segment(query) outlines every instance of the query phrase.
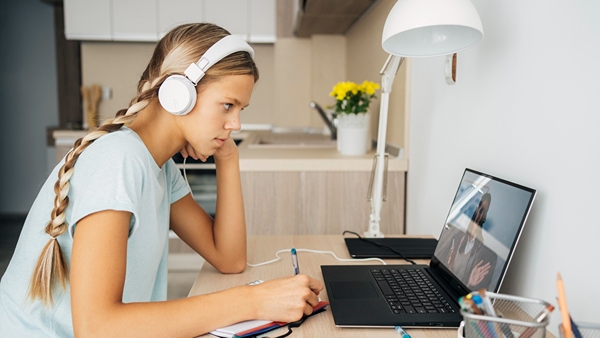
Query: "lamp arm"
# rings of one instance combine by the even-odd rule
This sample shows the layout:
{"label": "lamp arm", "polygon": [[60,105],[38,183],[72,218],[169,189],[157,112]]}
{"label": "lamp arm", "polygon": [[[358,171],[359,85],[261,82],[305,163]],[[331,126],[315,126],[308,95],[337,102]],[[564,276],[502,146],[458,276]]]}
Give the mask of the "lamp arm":
{"label": "lamp arm", "polygon": [[386,147],[386,138],[389,98],[392,88],[393,81],[399,68],[405,58],[390,54],[383,67],[380,73],[382,75],[381,86],[381,97],[378,127],[377,148],[375,156],[375,164],[372,172],[373,182],[373,196],[369,196],[371,204],[371,211],[368,230],[364,233],[364,237],[384,237],[384,235],[380,230],[380,217],[382,205],[384,199],[383,195],[384,185],[384,178],[387,167],[384,166],[386,157],[385,149]]}

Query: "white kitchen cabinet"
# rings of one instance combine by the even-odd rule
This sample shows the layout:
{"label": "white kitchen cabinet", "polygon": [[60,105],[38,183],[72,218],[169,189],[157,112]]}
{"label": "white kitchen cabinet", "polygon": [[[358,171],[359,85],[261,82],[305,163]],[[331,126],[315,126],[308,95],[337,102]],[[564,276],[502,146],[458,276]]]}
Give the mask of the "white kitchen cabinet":
{"label": "white kitchen cabinet", "polygon": [[73,40],[112,40],[111,10],[111,2],[108,0],[64,0],[65,33],[66,39]]}
{"label": "white kitchen cabinet", "polygon": [[156,0],[64,0],[65,37],[70,40],[99,40],[104,41],[108,40],[123,41],[158,41],[158,29]]}
{"label": "white kitchen cabinet", "polygon": [[158,39],[162,38],[166,33],[176,26],[187,23],[202,22],[204,21],[204,0],[158,0]]}
{"label": "white kitchen cabinet", "polygon": [[116,0],[111,1],[112,15],[112,21],[113,31],[112,40],[123,41],[158,41],[158,17],[156,0]]}
{"label": "white kitchen cabinet", "polygon": [[245,0],[205,0],[205,21],[218,25],[228,30],[231,34],[238,35],[247,40],[248,38],[248,27],[249,20],[248,16],[249,1]]}
{"label": "white kitchen cabinet", "polygon": [[271,43],[275,42],[276,0],[64,0],[65,18],[65,37],[70,40],[158,41],[171,29],[180,24],[194,22],[212,22],[225,28],[233,34],[238,35],[251,42],[258,43]]}
{"label": "white kitchen cabinet", "polygon": [[276,7],[275,0],[253,0],[249,2],[249,42],[254,43],[274,43],[276,39]]}

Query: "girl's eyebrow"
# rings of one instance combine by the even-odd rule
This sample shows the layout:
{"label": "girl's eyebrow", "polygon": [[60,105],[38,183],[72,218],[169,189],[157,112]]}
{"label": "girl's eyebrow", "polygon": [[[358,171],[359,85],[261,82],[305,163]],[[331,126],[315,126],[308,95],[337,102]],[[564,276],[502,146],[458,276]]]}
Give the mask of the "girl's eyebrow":
{"label": "girl's eyebrow", "polygon": [[[241,105],[241,102],[235,98],[230,97],[226,96],[225,99],[231,101],[236,105]],[[249,105],[249,104],[243,107],[244,108],[249,106]]]}
{"label": "girl's eyebrow", "polygon": [[235,98],[229,97],[226,96],[225,99],[231,101],[235,104],[237,105],[241,105],[241,102]]}

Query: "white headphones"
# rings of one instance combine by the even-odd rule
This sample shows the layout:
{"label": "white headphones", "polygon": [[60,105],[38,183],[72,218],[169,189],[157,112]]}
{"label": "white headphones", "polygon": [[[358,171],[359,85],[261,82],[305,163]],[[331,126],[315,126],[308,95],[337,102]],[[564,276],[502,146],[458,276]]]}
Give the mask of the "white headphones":
{"label": "white headphones", "polygon": [[190,112],[195,105],[197,93],[195,87],[205,74],[209,68],[225,57],[235,52],[244,51],[249,53],[252,58],[254,57],[254,50],[241,37],[234,35],[228,35],[217,42],[207,50],[197,63],[193,63],[185,70],[184,75],[171,75],[161,84],[158,94],[159,101],[163,108],[174,115],[184,115]]}

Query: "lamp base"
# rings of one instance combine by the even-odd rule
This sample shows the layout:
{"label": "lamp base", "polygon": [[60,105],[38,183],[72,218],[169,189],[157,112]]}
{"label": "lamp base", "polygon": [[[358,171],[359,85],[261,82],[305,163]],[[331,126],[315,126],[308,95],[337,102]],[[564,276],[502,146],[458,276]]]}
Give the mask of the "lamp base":
{"label": "lamp base", "polygon": [[369,225],[368,231],[367,231],[363,233],[364,237],[371,238],[382,238],[386,236],[380,231],[379,224],[376,222],[371,221]]}

